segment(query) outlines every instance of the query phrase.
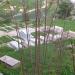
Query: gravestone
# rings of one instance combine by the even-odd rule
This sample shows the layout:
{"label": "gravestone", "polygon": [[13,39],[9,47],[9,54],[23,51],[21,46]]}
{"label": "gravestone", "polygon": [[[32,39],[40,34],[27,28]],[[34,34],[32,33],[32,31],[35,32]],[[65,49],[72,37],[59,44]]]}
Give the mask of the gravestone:
{"label": "gravestone", "polygon": [[0,61],[5,64],[5,65],[9,67],[16,68],[20,66],[20,61],[15,59],[15,58],[10,57],[10,56],[5,55],[1,57],[0,56]]}
{"label": "gravestone", "polygon": [[0,75],[2,75],[4,74],[0,72]]}
{"label": "gravestone", "polygon": [[19,45],[17,41],[10,41],[7,45],[12,48],[18,50],[18,49],[23,47],[22,46],[20,43]]}
{"label": "gravestone", "polygon": [[75,38],[75,32],[70,30],[69,29],[68,34],[69,38]]}
{"label": "gravestone", "polygon": [[50,28],[50,32],[51,31],[55,33],[61,34],[63,31],[63,27],[55,26],[54,26]]}
{"label": "gravestone", "polygon": [[54,35],[50,34],[48,35],[47,35],[45,40],[48,42],[53,41],[58,41],[56,40],[61,39],[61,34],[58,34]]}

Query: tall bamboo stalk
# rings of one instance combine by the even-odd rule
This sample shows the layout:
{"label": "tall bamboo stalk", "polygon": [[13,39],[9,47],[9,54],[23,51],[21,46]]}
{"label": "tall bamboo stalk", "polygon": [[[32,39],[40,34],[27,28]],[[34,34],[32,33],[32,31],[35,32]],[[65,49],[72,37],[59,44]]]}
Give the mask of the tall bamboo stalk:
{"label": "tall bamboo stalk", "polygon": [[75,73],[75,61],[74,50],[73,41],[70,41],[72,46],[71,55],[72,53],[72,59],[73,69],[74,75]]}
{"label": "tall bamboo stalk", "polygon": [[34,1],[37,2],[34,4],[36,4],[35,8],[36,20],[36,25],[35,30],[36,34],[35,43],[35,75],[41,75],[41,73],[40,68],[41,70],[40,65],[40,9],[39,0]]}

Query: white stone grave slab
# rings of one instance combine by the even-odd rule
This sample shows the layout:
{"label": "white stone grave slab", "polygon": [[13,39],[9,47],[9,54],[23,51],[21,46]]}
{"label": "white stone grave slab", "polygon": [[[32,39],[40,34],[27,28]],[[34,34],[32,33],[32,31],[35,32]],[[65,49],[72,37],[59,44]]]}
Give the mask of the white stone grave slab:
{"label": "white stone grave slab", "polygon": [[50,30],[56,33],[57,33],[61,34],[63,31],[63,27],[55,26],[54,26],[50,28]]}
{"label": "white stone grave slab", "polygon": [[68,34],[69,38],[75,38],[75,32],[70,30],[69,29]]}
{"label": "white stone grave slab", "polygon": [[19,50],[17,49],[22,48],[22,45],[21,44],[17,44],[19,43],[15,41],[10,41],[7,45],[12,48],[15,49]]}
{"label": "white stone grave slab", "polygon": [[19,66],[20,65],[20,61],[15,59],[9,56],[5,55],[1,57],[0,56],[0,61],[11,67],[15,67],[14,68]]}
{"label": "white stone grave slab", "polygon": [[54,35],[51,34],[47,35],[45,40],[48,42],[53,41],[55,41],[61,38],[61,34],[58,34]]}

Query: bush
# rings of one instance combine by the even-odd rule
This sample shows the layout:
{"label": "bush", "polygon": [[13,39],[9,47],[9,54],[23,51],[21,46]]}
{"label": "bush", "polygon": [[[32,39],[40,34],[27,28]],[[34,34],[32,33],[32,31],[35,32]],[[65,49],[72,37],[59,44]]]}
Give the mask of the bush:
{"label": "bush", "polygon": [[61,75],[74,75],[70,67],[68,66],[64,66],[66,67],[63,67]]}
{"label": "bush", "polygon": [[57,14],[58,12],[59,18],[65,18],[70,16],[71,15],[70,12],[72,11],[73,5],[72,3],[68,2],[63,2],[59,4],[59,8]]}

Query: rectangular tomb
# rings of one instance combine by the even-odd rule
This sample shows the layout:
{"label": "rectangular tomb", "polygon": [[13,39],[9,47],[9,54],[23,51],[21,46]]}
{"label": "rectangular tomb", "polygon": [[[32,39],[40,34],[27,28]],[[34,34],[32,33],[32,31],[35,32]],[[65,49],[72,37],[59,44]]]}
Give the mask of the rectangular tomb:
{"label": "rectangular tomb", "polygon": [[13,58],[9,56],[5,55],[1,57],[0,60],[2,62],[6,65],[10,67],[15,68],[19,66],[20,65],[20,61]]}

